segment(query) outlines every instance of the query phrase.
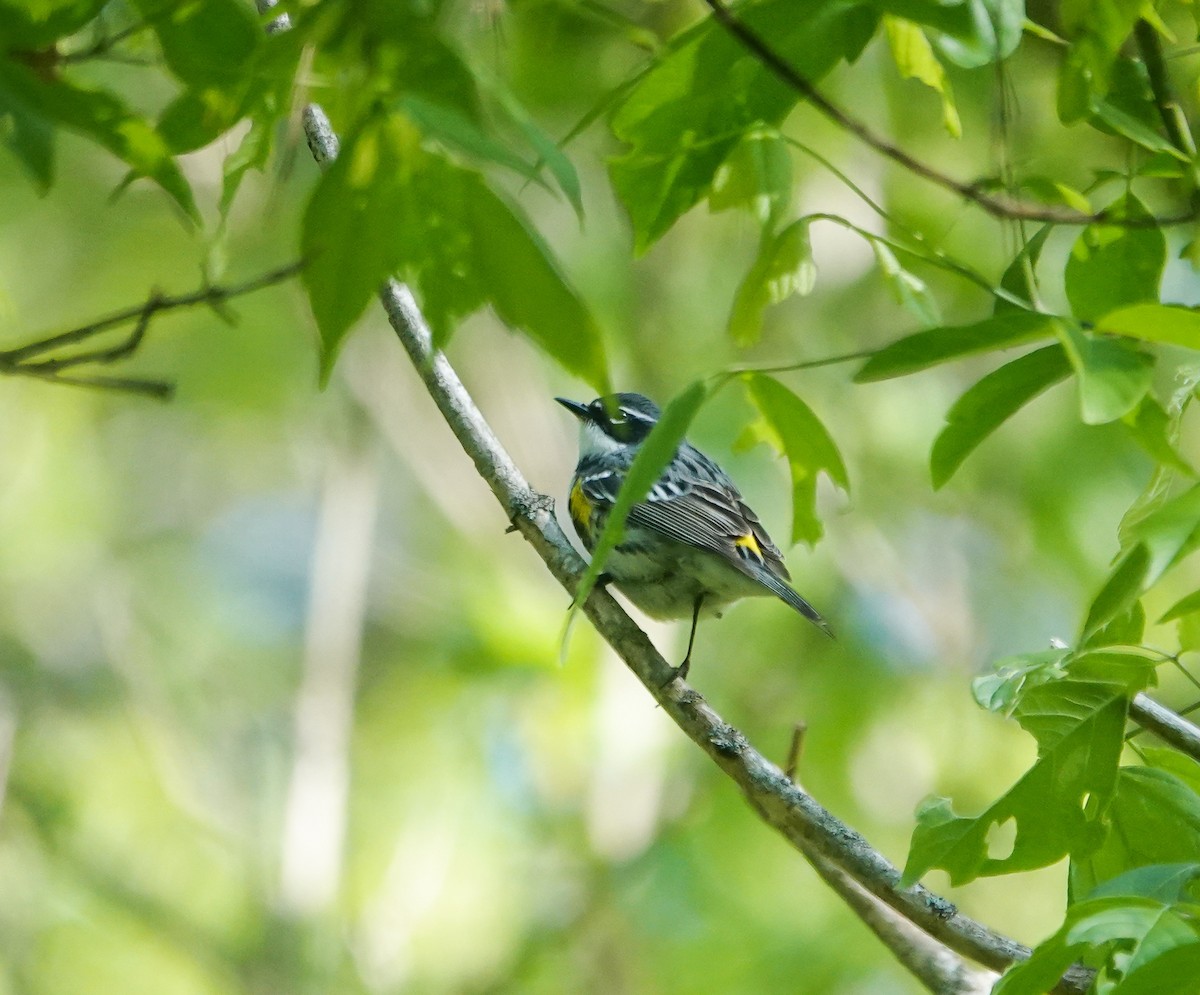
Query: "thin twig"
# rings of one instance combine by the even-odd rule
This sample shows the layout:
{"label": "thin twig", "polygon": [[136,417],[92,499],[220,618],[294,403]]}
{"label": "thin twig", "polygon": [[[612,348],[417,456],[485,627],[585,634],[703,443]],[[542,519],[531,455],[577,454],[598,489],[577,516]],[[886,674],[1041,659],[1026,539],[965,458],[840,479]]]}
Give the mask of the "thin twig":
{"label": "thin twig", "polygon": [[797,722],[794,726],[786,762],[785,775],[790,782],[796,783],[796,773],[803,744],[804,737],[807,731],[807,724],[803,722]]}
{"label": "thin twig", "polygon": [[154,295],[146,302],[123,310],[91,323],[11,349],[0,351],[0,374],[23,373],[21,365],[32,357],[83,341],[101,332],[156,313],[203,304],[218,306],[230,299],[283,282],[300,272],[304,265],[303,261],[297,261],[234,286],[205,286],[193,292],[176,296]]}
{"label": "thin twig", "polygon": [[1127,228],[1157,227],[1181,224],[1195,220],[1200,213],[1200,205],[1183,214],[1163,217],[1119,217],[1106,210],[1091,214],[1018,201],[1011,198],[989,194],[976,183],[967,183],[944,173],[876,134],[865,124],[837,107],[763,39],[718,0],[704,0],[722,27],[779,79],[806,99],[825,116],[875,150],[920,177],[973,202],[993,217],[1076,225],[1086,225],[1101,222]]}

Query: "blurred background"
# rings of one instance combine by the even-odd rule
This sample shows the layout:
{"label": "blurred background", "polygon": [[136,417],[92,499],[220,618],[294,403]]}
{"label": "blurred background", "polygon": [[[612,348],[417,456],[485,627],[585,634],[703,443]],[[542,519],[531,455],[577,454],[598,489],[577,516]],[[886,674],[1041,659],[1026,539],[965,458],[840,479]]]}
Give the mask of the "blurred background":
{"label": "blurred background", "polygon": [[[661,712],[581,618],[560,660],[567,597],[516,534],[429,401],[383,318],[373,308],[349,342],[327,391],[317,392],[316,330],[295,282],[236,300],[234,327],[202,308],[160,316],[129,370],[178,384],[170,404],[17,380],[0,382],[0,993],[546,992],[910,993],[918,986]],[[851,472],[849,496],[821,483],[826,539],[787,555],[798,589],[833,622],[836,644],[779,604],[757,599],[700,628],[692,683],[763,752],[782,764],[795,723],[808,723],[799,776],[807,790],[902,864],[917,802],[935,790],[974,812],[1002,793],[1033,760],[1033,740],[971,702],[969,680],[1001,657],[1071,639],[1116,550],[1119,516],[1147,482],[1150,464],[1116,427],[1080,427],[1071,385],[1060,386],[1003,427],[941,492],[930,490],[927,454],[951,402],[990,367],[972,360],[900,381],[854,387],[850,363],[784,377],[831,429]],[[917,328],[880,280],[869,245],[835,224],[815,223],[816,291],[771,310],[759,345],[738,351],[724,332],[731,300],[758,242],[751,218],[699,208],[640,259],[603,173],[614,142],[596,124],[567,148],[583,179],[586,221],[541,190],[510,184],[511,195],[546,237],[605,330],[617,386],[666,400],[692,380],[733,365],[774,365],[869,349]],[[212,242],[225,142],[184,159],[211,229],[188,231],[160,191],[140,182],[110,200],[124,168],[68,137],[52,194],[38,198],[10,156],[0,160],[0,345],[12,346],[141,302],[152,291],[193,290]],[[580,8],[528,1],[500,11],[460,4],[463,42],[559,135],[645,59],[632,38]],[[551,398],[591,394],[483,313],[457,331],[449,356],[532,484],[565,504],[576,426]],[[966,137],[946,137],[937,96],[898,75],[878,42],[825,89],[906,147],[964,178],[996,172],[997,81],[989,72],[953,75]],[[995,278],[1018,247],[1015,234],[896,172],[802,107],[788,126],[933,243]],[[294,131],[270,173],[246,180],[221,249],[232,283],[296,258],[300,215],[317,173]],[[1090,167],[1122,159],[1097,136],[1063,133],[1052,119],[1053,53],[1026,44],[1008,69],[1020,92],[1010,149],[1022,168],[1086,186]],[[787,469],[766,449],[734,446],[752,414],[734,384],[703,409],[690,437],[728,468],[780,543],[790,532]],[[1062,919],[1064,867],[953,890],[938,872],[926,882],[999,930],[1035,943]],[[881,234],[886,225],[832,175],[797,153],[798,210],[834,213]],[[949,324],[985,317],[991,301],[971,284],[918,265]],[[698,4],[674,2],[639,8],[648,37],[663,37],[698,17]],[[1191,269],[1170,263],[1166,300],[1200,301]],[[648,629],[669,660],[682,655],[683,623]],[[1073,233],[1050,238],[1046,272],[1060,272]],[[129,80],[128,68],[86,64],[80,79]],[[1197,585],[1181,575],[1149,617]],[[1169,683],[1160,696],[1177,707],[1189,703],[1184,686]],[[564,58],[579,67],[568,94],[561,83]]]}

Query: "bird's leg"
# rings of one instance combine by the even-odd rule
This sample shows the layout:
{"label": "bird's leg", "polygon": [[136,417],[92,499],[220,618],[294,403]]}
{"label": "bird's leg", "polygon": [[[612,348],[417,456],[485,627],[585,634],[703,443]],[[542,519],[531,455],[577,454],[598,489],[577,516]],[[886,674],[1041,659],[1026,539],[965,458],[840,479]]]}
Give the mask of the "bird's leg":
{"label": "bird's leg", "polygon": [[694,603],[692,622],[687,649],[684,659],[672,673],[667,682],[668,684],[677,679],[684,680],[689,672],[691,654],[697,629],[699,613],[703,600],[703,595],[698,595]]}

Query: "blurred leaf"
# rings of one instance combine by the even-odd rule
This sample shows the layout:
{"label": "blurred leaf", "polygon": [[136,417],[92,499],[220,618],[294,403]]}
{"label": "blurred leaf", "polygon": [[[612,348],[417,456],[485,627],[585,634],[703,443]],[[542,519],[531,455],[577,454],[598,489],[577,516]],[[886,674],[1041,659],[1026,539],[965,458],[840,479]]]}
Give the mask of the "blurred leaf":
{"label": "blurred leaf", "polygon": [[1150,563],[1150,554],[1145,545],[1139,543],[1126,553],[1111,573],[1107,581],[1092,603],[1080,637],[1081,641],[1086,641],[1100,628],[1122,613],[1128,611],[1143,592]]}
{"label": "blurred leaf", "polygon": [[1065,674],[1064,664],[1070,653],[1064,649],[1052,649],[1005,658],[996,663],[994,672],[977,677],[972,682],[972,693],[977,703],[987,710],[1006,715],[1010,715],[1021,693],[1027,688],[1062,678]]}
{"label": "blurred leaf", "polygon": [[1190,161],[1187,156],[1172,144],[1168,139],[1140,120],[1106,100],[1100,99],[1095,101],[1093,109],[1096,118],[1117,134],[1150,151],[1164,153],[1184,162]]}
{"label": "blurred leaf", "polygon": [[[672,40],[669,51],[626,93],[611,117],[612,133],[630,148],[609,163],[610,180],[632,221],[637,252],[642,252],[666,232],[680,216],[709,194],[718,170],[748,132],[778,125],[801,98],[710,17]],[[853,61],[874,33],[878,15],[868,7],[843,0],[796,5],[788,0],[770,0],[738,11],[741,19],[810,82],[818,82],[842,59]]]}
{"label": "blurred leaf", "polygon": [[714,177],[709,199],[710,210],[747,209],[764,225],[778,216],[790,202],[792,191],[792,163],[790,151],[785,141],[776,132],[758,132],[747,135],[720,166]]}
{"label": "blurred leaf", "polygon": [[1096,320],[1096,332],[1126,336],[1148,342],[1162,343],[1200,350],[1200,311],[1180,306],[1151,303],[1125,307],[1106,314]]}
{"label": "blurred leaf", "polygon": [[778,304],[795,294],[804,296],[811,292],[815,283],[816,269],[813,259],[808,219],[801,219],[790,224],[777,234],[765,233],[757,256],[736,292],[728,324],[729,334],[740,347],[750,345],[760,337],[764,311],[768,306]]}
{"label": "blurred leaf", "polygon": [[1168,570],[1200,546],[1200,485],[1195,485],[1145,516],[1128,530],[1128,543],[1143,543],[1151,556],[1147,571],[1146,587],[1152,585]]}
{"label": "blurred leaf", "polygon": [[397,106],[426,136],[439,142],[449,149],[461,152],[487,163],[493,163],[510,169],[532,182],[545,186],[538,169],[502,144],[488,135],[468,117],[454,107],[439,105],[418,95],[405,95],[397,102]]}
{"label": "blurred leaf", "polygon": [[1178,436],[1178,421],[1170,416],[1152,394],[1147,394],[1141,401],[1138,407],[1124,416],[1123,421],[1133,437],[1146,453],[1159,463],[1171,467],[1194,477],[1196,472],[1181,455],[1176,447]]}
{"label": "blurred leaf", "polygon": [[492,86],[492,93],[498,97],[501,107],[519,129],[531,147],[538,155],[540,164],[544,164],[575,211],[578,217],[582,219],[584,213],[581,187],[577,172],[572,162],[561,149],[542,129],[513,96],[498,86]]}
{"label": "blurred leaf", "polygon": [[223,166],[223,183],[220,201],[220,212],[223,218],[227,216],[243,179],[251,169],[261,170],[266,166],[273,144],[274,128],[271,119],[264,116],[252,119],[250,127],[236,150],[226,157]]}
{"label": "blurred leaf", "polygon": [[1085,214],[1091,214],[1093,209],[1086,195],[1063,183],[1044,177],[1028,177],[1021,180],[1020,187],[1036,198],[1045,203],[1059,203]]}
{"label": "blurred leaf", "polygon": [[883,11],[932,28],[938,32],[937,47],[951,61],[964,68],[975,68],[1004,59],[1015,50],[1020,41],[1025,17],[1024,0],[958,0],[954,2],[940,2],[936,0],[877,0],[877,5]]}
{"label": "blurred leaf", "polygon": [[1200,611],[1200,590],[1197,590],[1175,602],[1158,620],[1159,624],[1175,620],[1187,615]]}
{"label": "blurred leaf", "polygon": [[[1159,287],[1166,258],[1165,236],[1158,227],[1124,228],[1102,224],[1093,224],[1085,228],[1076,241],[1065,268],[1065,288],[1076,317],[1084,321],[1093,321],[1122,306],[1158,300]],[[1126,219],[1147,219],[1150,215],[1135,197],[1127,195],[1109,207],[1113,216]]]}
{"label": "blurred leaf", "polygon": [[[1038,760],[1008,792],[977,817],[957,816],[946,798],[935,798],[921,805],[901,886],[912,884],[932,868],[948,871],[952,884],[958,885],[979,877],[1014,872],[1050,865],[1069,853],[1085,854],[1095,848],[1103,838],[1102,814],[1110,802],[1115,788],[1130,687],[1120,683],[1075,680],[1068,678],[1024,689],[1012,712],[1022,727],[1038,740]],[[1014,819],[1017,833],[1010,855],[990,858],[988,838],[993,826],[1001,826]]]}
{"label": "blurred leaf", "polygon": [[936,301],[924,281],[902,267],[895,255],[887,245],[876,239],[872,239],[871,244],[882,273],[895,300],[925,326],[939,325],[940,316]]}
{"label": "blurred leaf", "polygon": [[622,540],[626,520],[633,506],[645,498],[675,454],[697,412],[710,393],[703,381],[696,381],[668,403],[657,422],[638,450],[592,551],[591,560],[577,588],[572,608],[576,608],[586,600],[601,574],[608,555]]}
{"label": "blurred leaf", "polygon": [[1153,382],[1154,357],[1128,342],[1085,334],[1072,324],[1062,323],[1058,325],[1059,336],[1078,378],[1081,419],[1086,424],[1103,424],[1122,418],[1140,404]]}
{"label": "blurred leaf", "polygon": [[1120,769],[1115,796],[1105,818],[1109,827],[1102,843],[1093,853],[1073,858],[1070,871],[1072,895],[1089,895],[1103,884],[1139,868],[1168,864],[1191,863],[1200,852],[1200,796],[1174,773],[1149,767],[1124,767]]}
{"label": "blurred leaf", "polygon": [[763,418],[757,430],[787,459],[791,478],[793,514],[792,542],[814,544],[824,532],[816,512],[816,478],[821,471],[846,492],[850,491],[848,473],[835,442],[816,415],[797,395],[772,377],[754,373],[742,374],[750,399]]}
{"label": "blurred leaf", "polygon": [[1113,67],[1120,49],[1131,33],[1143,6],[1141,0],[1067,0],[1059,7],[1062,32],[1071,42],[1060,71],[1058,94],[1058,114],[1064,124],[1070,124],[1086,116],[1094,108],[1096,101],[1108,92]]}
{"label": "blurred leaf", "polygon": [[56,41],[79,31],[99,14],[108,0],[27,0],[15,3],[10,0],[0,4],[0,52],[26,51],[31,52],[48,48]]}
{"label": "blurred leaf", "polygon": [[437,343],[446,341],[456,321],[489,302],[501,320],[524,333],[566,369],[603,392],[608,382],[600,333],[583,305],[564,281],[544,245],[486,185],[480,176],[421,150],[419,132],[403,116],[375,117],[344,145],[343,152],[318,184],[305,216],[301,247],[309,263],[303,274],[322,337],[322,380],[326,380],[346,332],[387,277],[398,274],[416,288]]}
{"label": "blurred leaf", "polygon": [[1003,349],[1054,336],[1055,319],[1045,314],[1015,310],[965,326],[946,326],[925,330],[902,338],[884,347],[872,355],[854,377],[856,383],[872,382],[910,374],[945,362],[980,353]]}
{"label": "blurred leaf", "polygon": [[[1047,224],[1042,227],[1025,243],[1004,272],[1000,284],[1003,289],[1032,306],[1037,304],[1039,300],[1036,282],[1036,269],[1044,243],[1054,226]],[[997,298],[994,307],[994,314],[1025,310],[1002,298]]]}
{"label": "blurred leaf", "polygon": [[1086,649],[1093,649],[1103,647],[1137,645],[1141,643],[1144,637],[1146,618],[1145,610],[1140,600],[1134,600],[1130,605],[1114,614],[1088,635],[1080,647]]}
{"label": "blurred leaf", "polygon": [[[116,96],[106,91],[80,89],[61,79],[48,82],[14,61],[0,59],[0,108],[19,108],[15,115],[57,125],[80,133],[103,147],[127,164],[135,175],[153,179],[172,197],[190,219],[198,221],[198,214],[190,187],[162,139],[146,121],[136,115]],[[42,159],[44,149],[37,154],[38,167],[45,170],[47,165]]]}
{"label": "blurred leaf", "polygon": [[933,485],[936,489],[944,485],[966,458],[983,440],[1027,403],[1050,387],[1064,379],[1070,371],[1070,365],[1062,346],[1055,345],[1045,347],[1016,360],[987,375],[961,396],[946,415],[947,424],[934,443],[931,456],[931,470]]}
{"label": "blurred leaf", "polygon": [[1063,971],[1079,958],[1102,964],[1102,975],[1120,979],[1102,989],[1112,995],[1188,995],[1195,990],[1195,979],[1200,973],[1200,931],[1193,920],[1193,910],[1131,896],[1092,899],[1071,907],[1061,930],[1035,949],[1031,957],[1010,969],[993,988],[994,995],[1041,995],[1055,986]]}
{"label": "blurred leaf", "polygon": [[885,15],[884,22],[889,45],[893,59],[902,77],[917,79],[940,95],[942,107],[943,125],[952,138],[961,138],[962,127],[955,103],[952,88],[942,65],[938,60],[928,39],[919,25],[899,17]]}
{"label": "blurred leaf", "polygon": [[190,88],[241,91],[245,86],[245,74],[260,47],[268,40],[250,7],[236,0],[191,0],[185,4],[172,0],[132,0],[132,4],[157,35],[168,68],[175,77]]}

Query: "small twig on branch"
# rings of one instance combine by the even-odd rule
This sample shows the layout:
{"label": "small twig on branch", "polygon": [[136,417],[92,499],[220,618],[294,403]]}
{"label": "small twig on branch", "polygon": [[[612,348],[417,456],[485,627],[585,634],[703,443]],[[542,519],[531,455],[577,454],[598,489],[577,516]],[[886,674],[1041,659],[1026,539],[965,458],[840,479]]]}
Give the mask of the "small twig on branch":
{"label": "small twig on branch", "polygon": [[798,722],[794,724],[785,770],[785,775],[790,782],[796,783],[796,773],[803,744],[804,737],[807,731],[807,724],[803,722]]}
{"label": "small twig on branch", "polygon": [[[296,275],[303,267],[303,262],[295,262],[239,284],[228,286],[206,286],[187,294],[172,296],[155,292],[143,303],[82,326],[37,340],[12,349],[0,351],[0,375],[26,376],[66,385],[81,386],[136,393],[158,398],[170,397],[172,385],[162,381],[94,375],[62,376],[62,370],[93,363],[112,363],[132,355],[142,344],[152,318],[158,313],[204,304],[218,310],[229,300],[285,281]],[[127,337],[114,345],[43,359],[37,358],[51,352],[88,341],[93,337],[130,322],[136,322],[134,329]]]}
{"label": "small twig on branch", "polygon": [[1200,207],[1182,214],[1162,217],[1138,217],[1122,218],[1104,210],[1090,214],[1067,209],[1027,203],[988,193],[977,184],[961,181],[916,158],[891,142],[877,135],[864,122],[852,117],[819,92],[815,86],[719,0],[705,0],[719,24],[781,81],[801,95],[819,111],[840,127],[859,138],[862,142],[916,175],[973,202],[993,217],[1060,224],[1085,225],[1101,222],[1127,228],[1159,227],[1187,223],[1200,216]]}

